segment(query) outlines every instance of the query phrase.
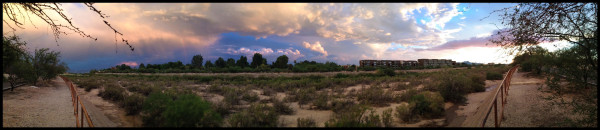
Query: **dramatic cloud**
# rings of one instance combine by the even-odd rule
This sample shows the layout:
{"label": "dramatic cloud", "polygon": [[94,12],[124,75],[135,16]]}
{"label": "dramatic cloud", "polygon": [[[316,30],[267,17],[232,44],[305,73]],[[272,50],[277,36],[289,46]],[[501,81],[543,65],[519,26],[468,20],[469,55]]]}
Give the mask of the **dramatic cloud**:
{"label": "dramatic cloud", "polygon": [[273,60],[277,57],[282,55],[286,55],[290,61],[292,61],[304,56],[305,55],[301,54],[299,50],[291,48],[285,49],[276,49],[276,51],[274,51],[270,48],[251,49],[243,47],[238,49],[228,48],[224,53],[232,55],[242,55],[246,56],[250,61],[251,59],[255,53],[259,53],[265,57],[266,57]]}
{"label": "dramatic cloud", "polygon": [[[254,53],[260,53],[272,60],[281,55],[287,55],[291,61],[297,59],[304,60],[333,61],[342,64],[358,64],[358,60],[366,58],[377,59],[387,58],[392,59],[400,59],[433,58],[448,54],[450,50],[471,47],[485,47],[486,38],[493,26],[487,21],[475,21],[482,18],[476,16],[489,15],[490,10],[501,7],[490,7],[477,4],[468,5],[476,10],[466,9],[466,4],[446,3],[98,3],[94,4],[99,10],[108,15],[107,21],[125,36],[116,35],[103,23],[101,18],[81,3],[64,3],[62,6],[66,15],[73,19],[73,23],[87,33],[99,38],[98,41],[87,39],[75,34],[64,36],[56,43],[51,32],[43,21],[36,18],[31,19],[34,26],[25,21],[25,28],[15,33],[28,42],[28,52],[38,48],[48,48],[61,52],[63,58],[74,72],[86,72],[91,68],[99,69],[124,63],[132,64],[136,63],[154,64],[180,60],[188,64],[193,55],[201,54],[207,59],[215,59],[219,57],[230,57],[242,55],[251,57]],[[120,42],[121,37],[127,39],[136,48],[132,53],[126,45]],[[5,22],[3,32],[11,32]],[[49,14],[58,18],[57,14]],[[413,49],[417,47],[428,49]]]}
{"label": "dramatic cloud", "polygon": [[458,49],[468,47],[495,47],[495,45],[487,45],[489,42],[490,37],[472,37],[471,39],[465,40],[459,40],[451,41],[441,45],[426,49],[416,49],[414,50],[421,51],[425,50],[430,51],[436,51],[450,49]]}
{"label": "dramatic cloud", "polygon": [[329,55],[327,53],[321,45],[319,41],[317,41],[312,44],[311,44],[308,42],[304,41],[302,44],[303,46],[304,47],[317,52],[321,53],[325,56]]}

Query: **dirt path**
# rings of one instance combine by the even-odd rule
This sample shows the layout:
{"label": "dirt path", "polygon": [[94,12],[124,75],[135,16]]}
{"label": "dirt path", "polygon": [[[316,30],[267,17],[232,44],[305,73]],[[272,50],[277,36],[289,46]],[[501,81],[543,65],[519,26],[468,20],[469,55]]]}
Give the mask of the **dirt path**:
{"label": "dirt path", "polygon": [[74,127],[76,126],[70,92],[68,88],[61,79],[57,77],[50,82],[50,84],[39,87],[24,86],[17,88],[12,91],[8,90],[3,92],[3,127]]}
{"label": "dirt path", "polygon": [[[551,95],[550,93],[542,92],[542,90],[546,89],[545,80],[541,78],[529,77],[525,76],[526,73],[516,73],[512,81],[508,94],[509,94],[505,108],[504,119],[500,126],[503,127],[547,127],[554,126],[561,121],[563,121],[565,117],[572,117],[570,109],[557,106],[550,105],[550,101],[543,99],[543,97],[547,97]],[[493,120],[489,123],[486,123],[486,127],[494,127]]]}

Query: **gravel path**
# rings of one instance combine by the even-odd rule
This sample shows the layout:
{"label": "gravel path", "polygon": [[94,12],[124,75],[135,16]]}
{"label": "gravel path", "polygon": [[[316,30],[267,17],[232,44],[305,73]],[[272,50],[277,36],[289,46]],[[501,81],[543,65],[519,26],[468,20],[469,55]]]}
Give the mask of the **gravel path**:
{"label": "gravel path", "polygon": [[14,91],[3,91],[3,127],[74,127],[76,126],[70,92],[68,88],[61,79],[57,77],[51,81],[49,85],[40,87],[23,86],[15,89]]}

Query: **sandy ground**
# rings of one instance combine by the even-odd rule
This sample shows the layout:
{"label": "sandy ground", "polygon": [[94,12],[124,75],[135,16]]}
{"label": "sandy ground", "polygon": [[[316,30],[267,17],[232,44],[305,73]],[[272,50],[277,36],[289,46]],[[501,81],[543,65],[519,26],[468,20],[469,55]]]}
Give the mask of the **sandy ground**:
{"label": "sandy ground", "polygon": [[8,90],[3,92],[3,127],[75,127],[76,125],[74,111],[72,104],[70,92],[68,88],[60,78],[52,79],[49,85],[40,85],[40,87],[23,86],[15,89],[12,91]]}

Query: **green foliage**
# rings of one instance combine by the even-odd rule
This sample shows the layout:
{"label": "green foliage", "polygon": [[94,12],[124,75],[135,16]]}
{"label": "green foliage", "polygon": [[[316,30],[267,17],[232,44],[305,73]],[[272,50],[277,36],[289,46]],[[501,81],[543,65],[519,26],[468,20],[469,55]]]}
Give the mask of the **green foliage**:
{"label": "green foliage", "polygon": [[295,112],[294,109],[289,106],[289,105],[282,101],[276,99],[272,99],[273,101],[273,106],[276,112],[282,115],[290,115],[294,113]]}
{"label": "green foliage", "polygon": [[34,74],[35,76],[40,78],[43,80],[49,80],[54,78],[60,74],[66,72],[67,68],[66,64],[63,62],[61,63],[59,58],[60,56],[60,52],[51,51],[50,52],[48,48],[44,48],[40,49],[35,49],[35,54],[31,60],[32,60],[33,68],[35,73]]}
{"label": "green foliage", "polygon": [[255,102],[259,100],[259,98],[257,94],[253,92],[249,91],[245,93],[242,95],[242,100],[244,100],[250,102]]}
{"label": "green foliage", "polygon": [[329,109],[328,102],[329,97],[328,96],[326,92],[321,92],[317,94],[316,93],[316,98],[312,101],[312,105],[317,107],[316,108],[316,109],[325,110]]}
{"label": "green foliage", "polygon": [[472,81],[471,85],[471,89],[472,91],[470,92],[481,92],[485,91],[485,81],[482,76],[477,76],[473,75],[475,76],[471,76],[471,81]]}
{"label": "green foliage", "polygon": [[287,68],[288,58],[286,55],[281,55],[283,56],[279,56],[273,64],[272,64],[274,68],[280,68],[284,69]]}
{"label": "green foliage", "polygon": [[385,106],[390,104],[387,103],[392,102],[393,102],[394,98],[391,91],[385,91],[379,86],[371,86],[371,87],[364,89],[363,89],[357,94],[357,98],[358,100],[367,104],[375,105],[380,106]]}
{"label": "green foliage", "polygon": [[247,60],[247,57],[243,56],[239,56],[241,57],[237,60],[236,65],[242,68],[249,67],[250,67],[250,66]]}
{"label": "green foliage", "polygon": [[215,62],[216,67],[221,68],[223,68],[227,66],[227,64],[225,60],[223,58],[219,57]]}
{"label": "green foliage", "polygon": [[255,53],[252,58],[252,60],[251,64],[250,64],[252,68],[256,68],[262,64],[263,64],[263,58],[261,54],[259,53]]}
{"label": "green foliage", "polygon": [[415,105],[417,104],[413,103],[410,103],[408,104],[402,104],[396,107],[396,112],[395,117],[399,119],[403,122],[415,122],[419,120],[420,120],[417,114],[416,113],[412,113],[413,110]]}
{"label": "green foliage", "polygon": [[228,58],[226,62],[226,66],[231,68],[236,66],[235,59],[231,58]]}
{"label": "green foliage", "polygon": [[487,72],[486,75],[486,79],[489,80],[501,80],[503,79],[503,75],[499,73],[495,72]]}
{"label": "green foliage", "polygon": [[103,99],[108,100],[117,101],[121,101],[124,99],[124,95],[125,89],[121,87],[116,85],[117,84],[106,84],[104,87],[104,89],[100,91],[98,95],[102,97]]}
{"label": "green foliage", "polygon": [[379,75],[386,76],[395,76],[396,74],[393,69],[389,68],[381,68],[377,70],[377,74]]}
{"label": "green foliage", "polygon": [[78,87],[83,87],[85,91],[89,92],[91,89],[95,89],[100,87],[101,85],[100,83],[94,80],[89,80],[79,83]]}
{"label": "green foliage", "polygon": [[194,55],[191,61],[191,63],[193,67],[198,69],[202,68],[203,63],[203,59],[202,55],[198,54],[200,55]]}
{"label": "green foliage", "polygon": [[173,102],[173,98],[172,97],[165,94],[158,92],[154,92],[156,93],[151,93],[144,101],[142,109],[142,115],[141,113],[143,124],[143,125],[147,127],[160,127],[164,126],[165,118],[164,120],[163,113],[169,105]]}
{"label": "green foliage", "polygon": [[412,97],[410,103],[415,103],[415,107],[412,112],[428,118],[437,117],[443,116],[444,110],[444,101],[443,97],[438,93],[440,92],[432,92],[424,91],[426,92],[421,92],[421,93]]}
{"label": "green foliage", "polygon": [[237,113],[231,115],[228,121],[229,124],[233,127],[277,127],[278,121],[278,116],[279,116],[273,107],[268,106],[264,104],[252,104],[249,108]]}
{"label": "green foliage", "polygon": [[220,115],[212,110],[210,103],[195,95],[189,94],[179,96],[171,105],[168,105],[162,115],[165,120],[164,126],[171,127],[218,127],[221,125],[222,119]]}
{"label": "green foliage", "polygon": [[[338,113],[338,112],[335,113],[334,118],[326,122],[325,123],[325,127],[380,127],[381,125],[380,126],[381,121],[380,120],[379,115],[374,114],[374,110],[370,108],[365,106],[357,105],[353,105],[345,110]],[[367,111],[368,111],[372,112],[368,115],[364,116],[362,115],[365,115]]]}
{"label": "green foliage", "polygon": [[297,127],[316,127],[316,123],[314,119],[310,118],[297,118]]}
{"label": "green foliage", "polygon": [[210,68],[215,67],[215,66],[209,59],[205,64],[205,68]]}
{"label": "green foliage", "polygon": [[382,115],[382,120],[384,128],[385,127],[392,127],[392,123],[393,119],[392,114],[393,108],[389,108],[383,111],[381,117]]}
{"label": "green foliage", "polygon": [[440,76],[440,82],[438,88],[439,91],[445,100],[457,103],[458,102],[463,102],[467,99],[463,96],[472,91],[471,86],[472,79],[467,78],[464,74],[460,74],[455,72],[449,72],[441,75]]}
{"label": "green foliage", "polygon": [[331,103],[331,107],[330,107],[332,111],[336,113],[340,113],[347,109],[348,108],[352,107],[350,106],[354,106],[356,105],[353,101],[349,100],[333,100]]}
{"label": "green foliage", "polygon": [[128,115],[133,115],[138,114],[141,110],[143,106],[143,104],[145,97],[142,95],[134,93],[134,94],[127,96],[125,96],[123,102],[123,106],[125,109]]}

